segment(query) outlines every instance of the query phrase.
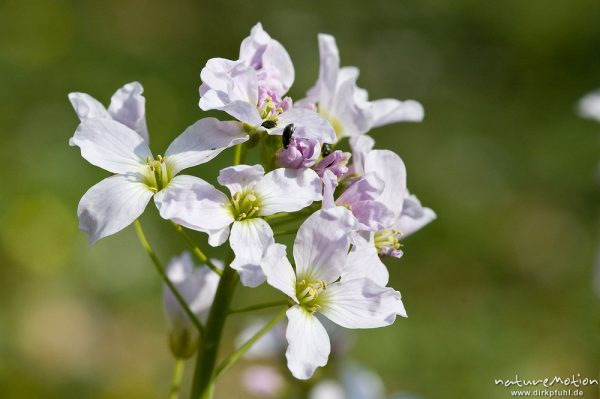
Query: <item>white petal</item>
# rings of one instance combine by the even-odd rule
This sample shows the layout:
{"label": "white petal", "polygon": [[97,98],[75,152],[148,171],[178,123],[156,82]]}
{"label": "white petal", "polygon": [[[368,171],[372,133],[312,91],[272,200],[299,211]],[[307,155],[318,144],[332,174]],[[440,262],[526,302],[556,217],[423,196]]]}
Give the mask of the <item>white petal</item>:
{"label": "white petal", "polygon": [[330,284],[322,294],[322,304],[321,313],[335,323],[345,328],[376,328],[390,325],[394,322],[397,315],[406,316],[399,292],[391,288],[382,287],[367,277]]}
{"label": "white petal", "polygon": [[319,76],[316,84],[308,93],[308,98],[312,97],[321,105],[327,107],[335,93],[337,83],[340,60],[339,53],[334,37],[327,34],[319,34],[318,39],[320,58],[320,63]]}
{"label": "white petal", "polygon": [[388,270],[379,257],[373,241],[368,241],[362,244],[355,244],[349,254],[341,276],[342,281],[346,281],[361,278],[369,278],[381,286],[386,286],[389,280],[389,274]]}
{"label": "white petal", "polygon": [[206,110],[216,109],[224,111],[239,120],[254,125],[261,124],[261,119],[257,109],[258,95],[258,78],[254,69],[245,65],[243,61],[235,61],[219,58],[214,58],[209,60],[201,72],[201,78],[203,83],[200,88],[200,100],[199,105],[201,109]]}
{"label": "white petal", "polygon": [[152,157],[150,150],[141,136],[121,123],[108,119],[85,119],[80,124],[70,141],[70,145],[80,147],[82,156],[90,163],[113,173],[125,174],[130,173],[140,173],[145,164],[148,157]]}
{"label": "white petal", "polygon": [[373,128],[393,123],[406,121],[411,122],[421,122],[424,117],[424,111],[423,107],[419,102],[412,100],[407,100],[403,101],[392,99],[379,99],[371,102],[373,114]]}
{"label": "white petal", "polygon": [[229,236],[230,232],[230,227],[229,225],[221,229],[215,230],[208,230],[207,233],[209,235],[208,242],[210,246],[216,247],[221,245],[226,242]]}
{"label": "white petal", "polygon": [[252,187],[264,176],[264,168],[258,164],[253,166],[247,165],[237,165],[225,168],[221,170],[217,179],[220,184],[228,188],[233,196],[236,193],[242,192],[245,188]]}
{"label": "white petal", "polygon": [[266,277],[260,265],[263,258],[268,247],[274,243],[273,232],[271,228],[267,222],[260,218],[255,218],[234,222],[231,229],[230,240],[231,248],[235,254],[235,258],[231,265],[233,269],[237,270],[240,276],[240,280],[244,286],[255,287],[261,284],[265,281]]}
{"label": "white petal", "polygon": [[149,139],[146,121],[145,108],[145,98],[142,94],[144,89],[141,84],[137,82],[132,82],[125,85],[121,88],[112,96],[108,111],[111,115],[113,119],[127,126],[138,133],[147,143]]}
{"label": "white petal", "polygon": [[165,219],[171,220],[183,226],[196,230],[205,232],[223,229],[233,222],[233,217],[228,209],[228,197],[204,180],[193,176],[182,175],[176,177],[169,182],[168,186],[155,195],[155,202],[161,216]]}
{"label": "white petal", "polygon": [[400,231],[404,238],[419,230],[431,222],[436,219],[437,215],[432,209],[423,207],[417,197],[413,195],[409,195],[404,201],[402,213],[396,223],[394,228]]}
{"label": "white petal", "polygon": [[367,102],[357,99],[360,97],[356,95],[358,89],[356,82],[358,75],[358,71],[356,68],[346,67],[341,69],[338,78],[338,83],[335,96],[330,103],[329,108],[318,109],[322,112],[330,117],[335,118],[341,126],[337,128],[342,130],[337,132],[338,136],[353,136],[366,133],[371,128],[373,117],[372,106]]}
{"label": "white petal", "polygon": [[309,379],[314,373],[317,367],[321,367],[326,365],[331,348],[328,334],[325,329],[316,317],[303,309],[296,305],[290,308],[287,312],[288,324],[286,332],[286,338],[288,342],[288,347],[286,351],[287,364],[289,369],[294,376],[299,379]]}
{"label": "white petal", "polygon": [[297,302],[295,287],[296,285],[296,275],[287,257],[285,245],[275,243],[268,247],[262,260],[261,265],[263,271],[266,277],[268,284],[281,291]]}
{"label": "white petal", "polygon": [[103,180],[89,189],[80,200],[78,207],[79,226],[81,230],[87,233],[91,244],[104,237],[118,232],[130,224],[142,214],[153,193],[146,185],[136,180],[132,176],[116,175]]}
{"label": "white petal", "polygon": [[317,280],[324,280],[328,282],[334,282],[341,274],[343,265],[345,264],[350,243],[350,232],[357,227],[355,219],[351,212],[341,206],[325,210],[320,210],[314,213],[300,226],[294,242],[293,254],[296,266],[296,272],[298,279]]}
{"label": "white petal", "polygon": [[[311,389],[309,399],[348,399],[347,395],[342,385],[338,381],[328,379],[320,381]],[[369,397],[368,399],[374,399]]]}
{"label": "white petal", "polygon": [[82,121],[89,118],[101,118],[110,119],[111,117],[105,107],[97,100],[86,93],[73,92],[69,93],[68,97],[76,113],[80,119]]}
{"label": "white petal", "polygon": [[263,30],[262,25],[259,23],[252,28],[250,36],[243,40],[240,49],[239,59],[245,62],[245,64],[259,71],[261,83],[265,88],[272,90],[279,96],[283,96],[291,86],[294,80],[294,68],[289,55],[283,46],[277,41],[273,39]]}
{"label": "white petal", "polygon": [[335,143],[337,140],[335,131],[327,119],[326,119],[318,113],[304,108],[294,108],[279,115],[276,129],[269,130],[269,134],[276,135],[281,135],[285,127],[290,124],[295,124],[294,136],[302,138],[311,138],[315,139],[321,143]]}
{"label": "white petal", "polygon": [[165,153],[165,160],[169,166],[170,172],[174,175],[186,168],[205,163],[211,160],[225,149],[230,147],[247,141],[248,137],[240,123],[233,121],[222,122],[214,118],[203,118],[198,121],[189,127],[172,142]]}
{"label": "white petal", "polygon": [[255,185],[254,189],[258,196],[260,203],[260,216],[266,216],[281,212],[294,212],[304,208],[314,202],[322,199],[322,187],[320,177],[311,169],[293,169],[279,168],[268,173]]}
{"label": "white petal", "polygon": [[322,178],[323,184],[323,190],[322,209],[327,209],[337,206],[335,205],[334,196],[335,189],[338,184],[338,180],[334,173],[329,170],[325,170]]}
{"label": "white petal", "polygon": [[367,156],[369,152],[373,149],[375,142],[370,136],[364,135],[358,135],[350,138],[350,145],[352,149],[352,158],[355,172],[360,176],[365,175],[364,167],[364,163]]}
{"label": "white petal", "polygon": [[373,173],[384,182],[384,187],[383,191],[377,200],[385,205],[399,217],[404,199],[407,194],[406,181],[406,169],[404,164],[400,157],[392,151],[386,150],[373,150],[366,156],[364,169],[366,174]]}

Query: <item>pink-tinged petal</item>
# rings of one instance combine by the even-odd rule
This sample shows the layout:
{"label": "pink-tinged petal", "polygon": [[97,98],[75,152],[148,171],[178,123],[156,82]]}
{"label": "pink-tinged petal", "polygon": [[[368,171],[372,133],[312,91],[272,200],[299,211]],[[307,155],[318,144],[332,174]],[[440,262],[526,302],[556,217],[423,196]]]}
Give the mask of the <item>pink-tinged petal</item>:
{"label": "pink-tinged petal", "polygon": [[69,145],[80,147],[82,157],[92,164],[113,173],[124,174],[131,173],[136,174],[141,173],[146,164],[147,157],[153,157],[149,148],[141,136],[121,123],[108,119],[84,119],[78,127],[73,137],[69,141]]}
{"label": "pink-tinged petal", "polygon": [[281,212],[294,212],[304,208],[314,202],[322,199],[322,190],[321,181],[317,174],[311,169],[290,169],[280,168],[266,174],[255,186],[254,189],[259,199],[259,204],[260,208],[259,212],[261,216],[266,216]]}
{"label": "pink-tinged petal", "polygon": [[268,248],[261,262],[262,269],[266,277],[268,284],[286,294],[296,302],[298,302],[296,296],[296,275],[287,257],[285,245],[279,244],[271,244]]}
{"label": "pink-tinged petal", "polygon": [[201,78],[203,83],[200,88],[200,109],[209,110],[215,109],[224,111],[239,120],[254,125],[261,124],[261,119],[257,109],[258,93],[258,79],[255,70],[247,66],[242,61],[233,61],[220,58],[214,58],[209,60],[201,72]]}
{"label": "pink-tinged petal", "polygon": [[335,188],[337,187],[338,181],[337,176],[331,171],[325,168],[322,179],[323,183],[323,190],[322,209],[329,209],[335,207],[334,194]]}
{"label": "pink-tinged petal", "polygon": [[330,209],[318,211],[309,216],[299,229],[294,242],[293,255],[295,262],[298,279],[306,279],[310,281],[323,280],[327,282],[333,282],[339,278],[347,258],[350,242],[350,233],[357,228],[356,220],[350,211],[342,207],[336,207]]}
{"label": "pink-tinged petal", "polygon": [[244,371],[242,381],[245,390],[257,397],[264,398],[275,398],[280,394],[285,386],[285,381],[282,375],[274,367],[254,365]]}
{"label": "pink-tinged petal", "polygon": [[230,240],[231,248],[236,256],[230,267],[238,271],[241,283],[245,286],[251,287],[255,287],[263,283],[267,279],[261,268],[261,263],[268,247],[274,243],[273,232],[271,228],[267,222],[260,218],[253,218],[234,222],[231,229]]}
{"label": "pink-tinged petal", "polygon": [[294,136],[301,138],[311,138],[315,139],[320,143],[335,143],[337,140],[335,131],[327,119],[326,119],[318,113],[304,108],[294,108],[279,115],[277,127],[268,132],[272,135],[281,135],[285,127],[290,124],[295,124]]}
{"label": "pink-tinged petal", "polygon": [[334,283],[328,286],[327,290],[322,293],[321,307],[320,312],[335,323],[343,327],[355,329],[362,328],[375,328],[387,326],[393,324],[397,315],[407,317],[399,292],[391,288],[382,287],[367,277]]}
{"label": "pink-tinged petal", "polygon": [[338,123],[337,130],[338,137],[345,136],[354,136],[366,133],[372,126],[373,115],[371,105],[367,102],[357,100],[356,93],[358,89],[356,85],[356,80],[358,77],[358,68],[346,67],[341,69],[338,78],[336,92],[329,105],[319,109],[323,114],[328,116],[331,120],[337,120]]}
{"label": "pink-tinged petal", "polygon": [[227,196],[205,181],[194,176],[180,175],[169,182],[168,186],[155,195],[155,203],[162,217],[191,229],[206,232],[223,229],[234,221],[233,217],[228,209],[229,200]]}
{"label": "pink-tinged petal", "polygon": [[321,149],[319,142],[315,139],[311,139],[297,138],[292,136],[287,148],[282,148],[279,152],[277,158],[278,165],[282,167],[296,169],[305,168],[313,166],[320,155]]}
{"label": "pink-tinged petal", "polygon": [[282,96],[286,93],[293,83],[294,79],[294,68],[289,55],[283,46],[277,41],[273,39],[263,30],[262,25],[259,23],[252,28],[250,36],[243,40],[240,49],[240,60],[257,71],[260,83],[264,87],[275,92],[277,95]]}
{"label": "pink-tinged petal", "polygon": [[381,286],[386,286],[389,279],[389,273],[387,268],[380,259],[374,244],[371,240],[359,244],[355,244],[349,254],[345,265],[342,272],[341,281],[347,281],[360,278],[369,278]]}
{"label": "pink-tinged petal", "polygon": [[404,164],[400,157],[392,151],[386,150],[373,150],[366,156],[364,169],[366,174],[375,174],[384,184],[383,191],[377,200],[385,205],[398,216],[401,212],[403,201],[407,194],[406,179],[406,169]]}
{"label": "pink-tinged petal", "polygon": [[394,99],[379,99],[371,102],[373,115],[373,128],[397,122],[421,122],[424,117],[424,108],[419,102],[412,100],[408,100],[402,101]]}
{"label": "pink-tinged petal", "polygon": [[111,116],[103,105],[98,100],[85,93],[73,92],[69,93],[68,97],[76,113],[81,121],[91,118],[101,118],[110,119]]}
{"label": "pink-tinged petal", "polygon": [[430,208],[423,207],[417,197],[413,195],[409,195],[404,201],[402,212],[395,224],[394,228],[402,233],[403,238],[408,236],[419,230],[437,218],[436,213]]}
{"label": "pink-tinged petal", "polygon": [[248,136],[244,131],[240,123],[233,121],[222,122],[214,118],[203,118],[198,121],[189,127],[172,142],[165,153],[165,159],[169,167],[170,172],[174,175],[184,169],[208,162],[214,158],[225,149],[244,142],[248,140]]}
{"label": "pink-tinged petal", "polygon": [[138,133],[148,143],[149,138],[146,121],[145,104],[145,98],[143,95],[143,88],[141,84],[137,82],[132,82],[125,85],[114,93],[111,99],[108,111],[114,120],[119,122],[127,126]]}
{"label": "pink-tinged petal", "polygon": [[153,194],[146,185],[138,181],[133,176],[117,175],[103,180],[89,189],[80,200],[77,211],[79,219],[79,228],[89,235],[90,245],[102,238],[115,233],[126,227],[141,215]]}
{"label": "pink-tinged petal", "polygon": [[395,214],[385,205],[380,202],[371,200],[359,201],[352,204],[352,213],[360,224],[360,230],[364,229],[372,231],[380,231],[391,227],[395,220]]}
{"label": "pink-tinged petal", "polygon": [[228,188],[232,195],[241,192],[248,187],[253,187],[264,175],[264,170],[262,166],[257,164],[252,166],[248,165],[238,165],[225,168],[221,170],[217,179],[220,184]]}
{"label": "pink-tinged petal", "polygon": [[336,201],[338,205],[342,204],[352,206],[362,201],[373,200],[379,198],[384,191],[386,183],[373,173],[369,173],[352,183],[339,197]]}
{"label": "pink-tinged petal", "polygon": [[326,107],[334,96],[337,84],[340,60],[339,52],[334,37],[327,34],[319,34],[318,39],[320,58],[320,63],[319,76],[316,85],[307,92],[307,97],[320,104]]}
{"label": "pink-tinged petal", "polygon": [[288,342],[288,347],[286,351],[286,355],[288,367],[294,377],[304,380],[310,378],[318,367],[326,366],[331,347],[328,334],[325,329],[316,317],[297,305],[292,307],[287,311],[288,325],[286,332],[286,338]]}
{"label": "pink-tinged petal", "polygon": [[365,160],[368,154],[370,153],[374,146],[375,142],[370,136],[364,135],[358,135],[360,136],[350,137],[350,145],[352,149],[352,156],[355,174],[356,173],[360,176],[365,175],[364,166]]}

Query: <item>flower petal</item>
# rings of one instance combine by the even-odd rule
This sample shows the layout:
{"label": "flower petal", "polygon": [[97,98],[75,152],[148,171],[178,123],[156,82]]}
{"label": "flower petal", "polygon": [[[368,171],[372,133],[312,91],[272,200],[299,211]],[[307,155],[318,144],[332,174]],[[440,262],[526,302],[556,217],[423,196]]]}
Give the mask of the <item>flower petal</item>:
{"label": "flower petal", "polygon": [[350,138],[350,145],[352,149],[352,155],[354,170],[359,176],[365,175],[364,167],[364,163],[367,156],[369,152],[373,149],[375,142],[370,136],[364,135],[358,135]]}
{"label": "flower petal", "polygon": [[285,245],[275,243],[268,247],[261,264],[262,269],[266,277],[268,284],[284,293],[297,302],[295,285],[296,287],[296,275],[287,257]]}
{"label": "flower petal", "polygon": [[149,138],[146,121],[145,108],[145,98],[142,94],[144,89],[141,84],[137,82],[132,82],[125,85],[114,93],[111,99],[108,111],[114,120],[123,124],[135,131],[148,142]]}
{"label": "flower petal", "polygon": [[359,89],[356,84],[356,80],[358,77],[358,69],[353,67],[343,67],[340,71],[335,95],[328,106],[319,107],[319,111],[338,122],[337,131],[338,136],[354,136],[366,133],[371,128],[373,117],[372,106],[367,102],[362,100],[357,94]]}
{"label": "flower petal", "polygon": [[421,122],[424,117],[424,108],[420,103],[414,100],[408,100],[402,101],[394,99],[379,99],[371,102],[373,115],[373,121],[372,128],[381,126],[397,122]]}
{"label": "flower petal", "polygon": [[260,216],[266,216],[281,212],[294,212],[304,208],[314,202],[322,199],[322,187],[320,177],[311,169],[293,169],[279,168],[268,173],[256,184],[254,188],[259,198],[260,204]]}
{"label": "flower petal", "polygon": [[286,338],[288,342],[288,347],[286,351],[287,364],[289,369],[294,376],[299,379],[309,379],[314,373],[317,367],[321,367],[326,365],[331,348],[328,334],[325,329],[316,317],[310,313],[296,305],[290,308],[287,312],[288,324],[286,332]]}
{"label": "flower petal", "polygon": [[81,230],[87,233],[91,244],[102,238],[115,233],[121,230],[130,224],[142,214],[153,193],[146,185],[136,180],[132,176],[116,175],[103,180],[89,189],[80,200],[77,211],[79,219],[79,226]]}
{"label": "flower petal", "polygon": [[215,230],[208,230],[207,233],[209,235],[208,242],[210,246],[216,247],[221,245],[226,242],[229,236],[230,232],[230,227],[229,225],[221,229]]}
{"label": "flower petal", "polygon": [[244,286],[255,287],[263,283],[267,279],[261,268],[261,262],[266,251],[269,246],[274,243],[273,232],[271,228],[267,222],[260,218],[253,218],[234,222],[231,229],[230,240],[231,248],[235,254],[235,258],[231,264],[232,268],[238,271],[240,276],[240,280]]}
{"label": "flower petal", "polygon": [[81,123],[68,144],[80,147],[82,157],[92,164],[111,172],[120,174],[133,173],[140,173],[146,162],[147,158],[152,156],[149,148],[141,136],[121,123],[108,119],[85,119]]}
{"label": "flower petal", "polygon": [[208,162],[214,158],[225,149],[244,142],[248,140],[248,136],[244,131],[240,123],[233,121],[222,122],[214,118],[203,118],[198,121],[189,127],[172,142],[165,153],[165,160],[169,166],[170,172],[174,175],[187,168]]}
{"label": "flower petal", "polygon": [[233,222],[233,217],[228,209],[229,200],[226,195],[221,192],[209,183],[197,177],[184,175],[179,175],[169,182],[168,186],[155,195],[155,202],[160,214],[164,219],[171,220],[185,227],[204,232],[223,229]]}
{"label": "flower petal", "polygon": [[258,71],[259,78],[263,87],[270,90],[274,91],[277,95],[282,96],[287,92],[293,83],[294,79],[294,68],[290,56],[283,46],[277,41],[273,39],[263,30],[262,25],[259,23],[252,28],[250,36],[243,40],[241,44],[239,59],[249,66]]}
{"label": "flower petal", "polygon": [[411,194],[405,198],[401,215],[395,224],[394,228],[400,231],[404,238],[419,230],[437,218],[436,212],[429,208],[423,207],[417,197]]}
{"label": "flower petal", "polygon": [[225,168],[221,170],[217,179],[220,184],[228,188],[233,196],[236,193],[241,192],[246,188],[255,185],[264,175],[264,168],[258,164],[253,166],[247,165],[238,165]]}
{"label": "flower petal", "polygon": [[341,280],[346,281],[361,278],[369,278],[382,287],[386,286],[389,280],[389,273],[387,268],[380,259],[374,244],[371,240],[363,243],[355,244],[347,257],[347,261],[342,271]]}
{"label": "flower petal", "polygon": [[580,116],[586,118],[595,120],[600,122],[600,90],[598,90],[588,94],[581,99],[578,104],[578,112]]}
{"label": "flower petal", "polygon": [[89,118],[101,118],[110,119],[111,116],[103,105],[98,100],[85,93],[73,92],[69,93],[68,97],[76,113],[80,119],[82,121]]}
{"label": "flower petal", "polygon": [[326,291],[322,293],[322,304],[321,313],[335,323],[345,328],[376,328],[390,325],[394,322],[397,315],[407,317],[399,292],[391,288],[382,287],[367,277],[339,282],[329,285]]}
{"label": "flower petal", "polygon": [[323,280],[329,283],[339,278],[346,260],[350,243],[350,232],[357,227],[355,219],[351,212],[341,206],[329,209],[320,210],[309,216],[299,229],[294,242],[293,254],[296,266],[296,273],[299,279],[305,279],[313,281]]}
{"label": "flower petal", "polygon": [[318,39],[320,58],[319,76],[316,85],[308,91],[307,96],[315,101],[326,107],[328,106],[332,98],[335,94],[337,83],[340,60],[339,53],[334,36],[326,34],[319,34]]}
{"label": "flower petal", "polygon": [[327,119],[326,119],[318,113],[304,108],[294,108],[279,115],[277,127],[268,132],[272,135],[281,135],[285,127],[290,124],[294,124],[295,128],[294,132],[294,136],[302,138],[311,138],[315,139],[321,143],[335,143],[337,140],[335,131]]}
{"label": "flower petal", "polygon": [[386,150],[373,150],[366,156],[364,168],[366,174],[374,173],[384,184],[383,191],[377,200],[387,206],[398,217],[402,209],[403,200],[407,194],[406,181],[406,169],[404,164],[400,157],[392,151]]}

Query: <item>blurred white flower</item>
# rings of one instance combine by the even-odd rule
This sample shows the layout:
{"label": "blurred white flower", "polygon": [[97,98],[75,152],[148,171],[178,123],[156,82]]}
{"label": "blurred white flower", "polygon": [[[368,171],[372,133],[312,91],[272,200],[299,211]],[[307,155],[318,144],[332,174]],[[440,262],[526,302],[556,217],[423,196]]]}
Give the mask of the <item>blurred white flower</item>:
{"label": "blurred white flower", "polygon": [[272,367],[253,365],[244,371],[242,378],[242,383],[246,391],[256,396],[263,398],[267,397],[272,398],[276,397],[280,394],[284,387],[284,378],[277,370]]}
{"label": "blurred white flower", "polygon": [[285,246],[276,243],[269,247],[262,263],[263,270],[269,284],[288,295],[296,304],[287,311],[288,323],[286,334],[288,345],[286,355],[289,369],[296,378],[303,379],[311,378],[316,368],[326,365],[330,350],[329,335],[315,314],[318,312],[340,326],[348,328],[374,328],[392,325],[397,315],[407,316],[398,291],[379,286],[365,275],[355,274],[352,279],[346,279],[342,273],[348,258],[348,252],[350,244],[350,233],[357,228],[355,219],[349,211],[341,206],[330,209],[317,211],[304,222],[299,229],[294,243],[293,254],[295,265],[295,270],[287,259]]}
{"label": "blurred white flower", "polygon": [[[190,253],[185,251],[182,255],[173,258],[168,265],[166,271],[167,276],[181,295],[191,310],[201,322],[205,322],[212,304],[219,281],[219,276],[207,266],[195,267]],[[163,287],[164,295],[164,307],[170,326],[169,341],[171,350],[176,357],[185,358],[191,357],[197,348],[199,336],[198,331],[166,283]],[[222,261],[214,260],[214,264],[222,268]]]}
{"label": "blurred white flower", "polygon": [[338,139],[343,137],[361,135],[376,127],[402,121],[421,122],[424,116],[424,111],[421,104],[413,100],[400,101],[395,99],[385,99],[369,101],[367,91],[356,86],[359,74],[358,67],[340,67],[340,55],[334,37],[326,34],[318,34],[320,57],[320,67],[318,81],[307,93],[307,97],[299,102],[299,106],[308,107],[315,104],[319,113],[329,120],[335,131]]}
{"label": "blurred white flower", "polygon": [[592,119],[600,122],[600,90],[588,94],[581,99],[578,104],[578,109],[579,115],[585,118]]}
{"label": "blurred white flower", "polygon": [[209,234],[209,243],[214,246],[221,245],[229,238],[231,248],[235,254],[235,258],[231,265],[240,275],[242,284],[255,288],[266,280],[259,264],[266,250],[274,241],[272,229],[262,217],[281,212],[295,212],[321,199],[321,183],[317,174],[311,169],[288,169],[280,168],[265,174],[262,166],[237,165],[221,170],[218,179],[220,184],[227,187],[231,194],[231,199],[207,182],[196,178],[192,184],[171,189],[161,197],[160,213],[163,218],[170,219],[188,228],[204,232]]}

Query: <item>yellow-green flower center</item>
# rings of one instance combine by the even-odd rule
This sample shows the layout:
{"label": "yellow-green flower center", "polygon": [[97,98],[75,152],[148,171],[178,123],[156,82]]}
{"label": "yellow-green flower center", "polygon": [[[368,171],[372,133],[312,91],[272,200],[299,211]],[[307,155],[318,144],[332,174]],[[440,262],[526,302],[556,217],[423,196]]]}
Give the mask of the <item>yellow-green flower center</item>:
{"label": "yellow-green flower center", "polygon": [[258,197],[255,191],[251,190],[247,190],[247,191],[235,193],[232,198],[230,202],[230,210],[234,218],[239,221],[251,218],[257,217],[260,210],[260,202]]}
{"label": "yellow-green flower center", "polygon": [[344,130],[341,121],[336,117],[330,114],[324,107],[319,104],[317,108],[318,108],[318,112],[326,119],[327,119],[333,128],[335,132],[338,139],[340,139],[345,136],[344,135]]}
{"label": "yellow-green flower center", "polygon": [[317,280],[309,284],[304,278],[296,284],[296,296],[301,306],[306,310],[312,313],[322,308],[322,298],[319,297],[321,293],[327,289],[327,283],[323,280]]}
{"label": "yellow-green flower center", "polygon": [[264,121],[271,121],[276,124],[278,120],[278,116],[283,112],[283,109],[274,102],[271,97],[266,97],[260,106],[258,110],[261,117]]}
{"label": "yellow-green flower center", "polygon": [[146,167],[147,169],[145,177],[146,177],[146,183],[151,190],[156,193],[156,192],[160,191],[167,186],[172,177],[167,164],[166,160],[159,154],[155,160],[150,157],[148,157],[146,161]]}
{"label": "yellow-green flower center", "polygon": [[403,246],[400,242],[400,238],[402,237],[402,233],[400,231],[393,229],[389,230],[385,230],[376,232],[374,236],[374,244],[377,249],[378,253],[384,255],[389,255],[392,251],[397,251]]}

